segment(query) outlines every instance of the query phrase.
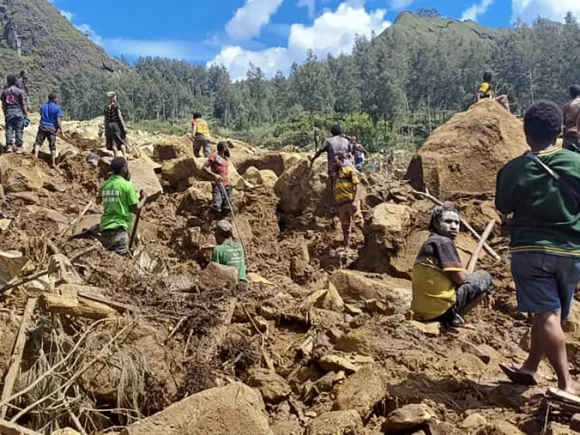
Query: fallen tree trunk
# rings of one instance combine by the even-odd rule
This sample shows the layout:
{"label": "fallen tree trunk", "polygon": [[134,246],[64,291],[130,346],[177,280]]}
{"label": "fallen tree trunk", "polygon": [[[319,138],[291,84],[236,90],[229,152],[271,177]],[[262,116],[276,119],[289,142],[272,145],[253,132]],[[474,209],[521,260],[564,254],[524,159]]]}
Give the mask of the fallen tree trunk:
{"label": "fallen tree trunk", "polygon": [[97,320],[114,317],[118,316],[118,312],[109,306],[104,304],[80,297],[79,298],[67,297],[50,293],[43,293],[40,297],[40,301],[42,309],[51,313],[68,315],[74,317],[79,317]]}
{"label": "fallen tree trunk", "polygon": [[[26,333],[30,319],[34,313],[37,301],[37,298],[28,298],[18,333],[16,337],[12,353],[10,366],[4,379],[4,384],[2,392],[1,399],[3,401],[12,395],[13,388],[19,371],[26,342]],[[4,419],[6,417],[7,409],[7,404],[0,409],[0,419]],[[1,427],[0,428],[0,433],[4,433]]]}

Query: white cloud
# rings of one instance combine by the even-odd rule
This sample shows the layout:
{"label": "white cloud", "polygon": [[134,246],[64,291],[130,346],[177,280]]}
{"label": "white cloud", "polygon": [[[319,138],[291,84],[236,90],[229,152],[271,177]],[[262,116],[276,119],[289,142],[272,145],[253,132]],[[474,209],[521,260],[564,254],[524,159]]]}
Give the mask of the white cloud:
{"label": "white cloud", "polygon": [[562,22],[567,12],[573,12],[578,17],[580,17],[580,0],[512,0],[512,18],[515,22],[518,18],[531,24],[538,16]]}
{"label": "white cloud", "polygon": [[410,6],[416,1],[414,0],[391,0],[391,7],[396,10],[402,10],[409,7]]}
{"label": "white cloud", "polygon": [[228,36],[234,40],[239,41],[249,40],[259,35],[262,28],[269,23],[271,18],[277,11],[284,0],[247,0],[243,6],[236,10],[234,17],[226,24],[226,32]]}
{"label": "white cloud", "polygon": [[273,77],[278,70],[287,71],[292,63],[302,61],[309,49],[319,56],[326,56],[327,54],[338,55],[351,52],[353,47],[356,35],[370,36],[372,32],[379,33],[388,27],[391,23],[385,20],[386,10],[382,9],[367,12],[361,3],[346,2],[339,5],[335,11],[327,11],[313,21],[313,25],[293,24],[291,28],[286,47],[273,47],[258,51],[246,50],[239,46],[226,46],[208,65],[215,63],[225,65],[234,79],[244,78],[250,62],[261,68],[268,77]]}
{"label": "white cloud", "polygon": [[315,14],[316,0],[298,0],[298,5],[299,7],[303,7],[308,9],[308,13],[310,18],[313,18]]}
{"label": "white cloud", "polygon": [[74,16],[71,12],[63,10],[59,10],[60,14],[68,20],[72,22]]}
{"label": "white cloud", "polygon": [[482,0],[479,4],[475,4],[470,7],[464,11],[462,15],[461,20],[466,20],[477,21],[478,17],[485,14],[493,2],[493,0]]}

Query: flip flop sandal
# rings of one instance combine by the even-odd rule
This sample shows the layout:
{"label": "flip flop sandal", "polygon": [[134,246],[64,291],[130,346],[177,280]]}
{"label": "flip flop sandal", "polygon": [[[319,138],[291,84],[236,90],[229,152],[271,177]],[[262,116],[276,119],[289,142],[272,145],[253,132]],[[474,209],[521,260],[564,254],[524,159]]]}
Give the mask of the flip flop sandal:
{"label": "flip flop sandal", "polygon": [[514,366],[510,366],[503,364],[499,364],[500,369],[501,369],[511,382],[517,385],[528,386],[534,386],[539,385],[533,375],[526,373],[521,372],[513,367]]}

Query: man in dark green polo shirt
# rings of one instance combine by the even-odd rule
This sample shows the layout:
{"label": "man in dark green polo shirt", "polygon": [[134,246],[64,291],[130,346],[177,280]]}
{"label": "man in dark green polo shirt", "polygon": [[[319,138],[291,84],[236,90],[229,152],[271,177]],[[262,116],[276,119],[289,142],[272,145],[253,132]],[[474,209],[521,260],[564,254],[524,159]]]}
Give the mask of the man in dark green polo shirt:
{"label": "man in dark green polo shirt", "polygon": [[117,157],[111,161],[111,169],[112,175],[101,185],[100,200],[103,204],[104,210],[101,220],[100,228],[101,232],[101,241],[104,247],[121,255],[125,255],[129,253],[129,231],[132,221],[131,213],[136,214],[143,207],[147,200],[146,192],[142,191],[138,197],[135,187],[131,181],[127,161],[122,157]]}
{"label": "man in dark green polo shirt", "polygon": [[546,357],[556,372],[558,380],[558,388],[572,394],[576,393],[569,371],[566,349],[566,339],[560,322],[568,318],[580,276],[580,154],[556,147],[556,140],[562,129],[563,116],[560,107],[553,102],[539,101],[529,108],[524,117],[524,129],[531,152],[512,160],[500,170],[497,177],[496,208],[505,215],[511,214],[511,266],[516,288],[518,310],[533,315],[530,352],[524,364],[500,366],[506,374],[514,383],[533,385],[540,362]]}
{"label": "man in dark green polo shirt", "polygon": [[238,242],[234,241],[233,236],[231,223],[226,220],[222,220],[217,223],[215,235],[217,246],[213,249],[211,261],[223,265],[234,267],[238,272],[238,278],[241,284],[247,283],[246,264],[246,257],[243,246]]}

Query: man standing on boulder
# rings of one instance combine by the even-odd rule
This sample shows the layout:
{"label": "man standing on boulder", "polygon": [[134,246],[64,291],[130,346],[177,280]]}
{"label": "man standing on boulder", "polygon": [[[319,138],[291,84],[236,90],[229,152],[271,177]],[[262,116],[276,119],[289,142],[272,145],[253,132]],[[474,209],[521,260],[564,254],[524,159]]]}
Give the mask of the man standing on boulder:
{"label": "man standing on boulder", "polygon": [[570,89],[570,93],[571,101],[563,107],[564,127],[564,133],[563,148],[576,152],[580,152],[580,85],[573,85]]}
{"label": "man standing on boulder", "polygon": [[104,109],[104,125],[107,149],[114,152],[116,157],[120,153],[124,158],[126,155],[126,145],[125,141],[127,129],[123,117],[120,107],[117,101],[117,96],[116,92],[108,92],[107,95],[109,102]]}
{"label": "man standing on boulder", "polygon": [[215,235],[217,246],[213,249],[211,261],[223,265],[233,267],[238,271],[238,280],[243,285],[247,284],[246,263],[246,257],[244,249],[241,243],[235,241],[233,235],[233,231],[231,223],[226,220],[221,220],[217,222]]}
{"label": "man standing on boulder", "polygon": [[339,124],[335,124],[331,126],[331,130],[332,137],[326,140],[322,148],[319,149],[310,159],[312,165],[317,158],[323,153],[327,153],[327,159],[328,163],[327,166],[328,174],[331,180],[334,180],[334,155],[341,154],[345,157],[345,164],[350,165],[351,161],[353,148],[349,140],[342,135],[342,130]]}
{"label": "man standing on boulder", "polygon": [[209,126],[206,120],[202,118],[202,114],[198,112],[193,114],[192,125],[192,129],[191,138],[193,143],[194,157],[200,157],[200,151],[203,150],[204,156],[209,157],[211,153],[211,143],[210,145],[211,134]]}
{"label": "man standing on boulder", "polygon": [[56,147],[57,133],[62,131],[62,126],[61,122],[62,114],[61,108],[58,104],[58,97],[56,93],[51,93],[49,96],[49,101],[41,106],[41,120],[33,150],[34,156],[38,157],[39,150],[42,146],[45,140],[48,139],[51,156],[51,164],[53,168],[55,167],[56,155]]}
{"label": "man standing on boulder", "polygon": [[111,163],[111,169],[112,175],[102,184],[100,192],[100,200],[103,204],[104,210],[101,220],[100,228],[101,232],[101,242],[106,249],[113,251],[120,255],[127,255],[129,252],[129,246],[130,240],[129,231],[132,222],[131,213],[136,214],[142,209],[147,200],[147,194],[143,191],[140,192],[140,197],[138,197],[135,187],[131,181],[127,161],[122,157],[115,157]]}
{"label": "man standing on boulder", "polygon": [[483,77],[483,81],[479,89],[477,96],[477,101],[484,99],[494,99],[498,102],[511,113],[509,102],[507,95],[502,95],[495,97],[492,84],[493,77],[491,72],[486,72]]}
{"label": "man standing on boulder", "polygon": [[531,152],[509,162],[498,173],[496,191],[496,208],[505,215],[512,214],[511,220],[503,220],[511,223],[511,268],[516,287],[516,293],[519,311],[532,314],[531,347],[528,357],[523,364],[501,365],[502,369],[515,384],[536,385],[535,375],[541,362],[545,355],[557,374],[558,388],[572,394],[576,394],[569,371],[566,348],[566,341],[561,322],[568,318],[580,276],[580,154],[557,148],[555,144],[562,128],[563,116],[561,108],[553,102],[539,101],[529,108],[524,117],[524,129]]}
{"label": "man standing on boulder", "polygon": [[436,207],[432,213],[429,226],[430,236],[421,248],[412,271],[412,282],[413,296],[411,309],[418,320],[425,321],[438,321],[447,326],[459,327],[465,325],[464,316],[493,293],[493,281],[491,275],[484,271],[478,271],[468,275],[461,262],[455,243],[460,230],[460,219],[457,210],[453,207],[446,205]]}
{"label": "man standing on boulder", "polygon": [[232,196],[232,188],[229,182],[228,171],[229,173],[229,151],[226,142],[221,141],[217,146],[217,153],[212,154],[205,163],[204,168],[214,179],[212,186],[212,208],[215,212],[228,214],[231,212]]}
{"label": "man standing on boulder", "polygon": [[346,163],[346,158],[341,154],[335,154],[333,163],[334,167],[335,179],[334,187],[335,203],[337,207],[342,229],[344,247],[348,249],[350,243],[351,221],[362,231],[364,228],[364,221],[361,210],[360,202],[360,181],[356,172],[352,166]]}
{"label": "man standing on boulder", "polygon": [[28,100],[26,92],[17,86],[17,77],[10,74],[7,78],[8,87],[3,92],[1,96],[2,104],[2,108],[5,116],[6,140],[5,152],[13,152],[14,137],[15,135],[16,153],[23,153],[23,132],[29,111]]}

